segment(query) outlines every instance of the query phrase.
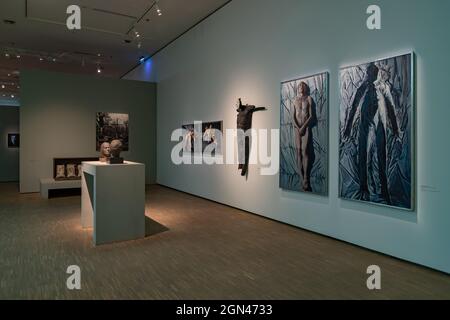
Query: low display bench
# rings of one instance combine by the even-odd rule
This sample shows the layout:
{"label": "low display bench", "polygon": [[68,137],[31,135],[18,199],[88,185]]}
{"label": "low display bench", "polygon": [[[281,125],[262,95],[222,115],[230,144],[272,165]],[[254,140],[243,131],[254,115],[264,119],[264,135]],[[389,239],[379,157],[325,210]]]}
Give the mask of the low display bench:
{"label": "low display bench", "polygon": [[44,178],[40,179],[40,191],[42,197],[48,199],[55,195],[63,196],[70,195],[81,195],[81,164],[85,161],[93,161],[98,160],[98,158],[88,157],[81,158],[53,158],[53,178]]}
{"label": "low display bench", "polygon": [[48,199],[51,197],[52,191],[60,190],[79,189],[81,192],[81,180],[62,180],[58,181],[53,178],[43,178],[45,179],[40,179],[40,186],[41,196],[44,198]]}

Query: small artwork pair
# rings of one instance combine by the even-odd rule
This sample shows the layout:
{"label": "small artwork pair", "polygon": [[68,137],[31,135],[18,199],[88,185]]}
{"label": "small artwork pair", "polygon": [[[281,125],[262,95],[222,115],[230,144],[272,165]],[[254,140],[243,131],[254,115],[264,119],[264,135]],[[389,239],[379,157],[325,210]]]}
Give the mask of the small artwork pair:
{"label": "small artwork pair", "polygon": [[82,165],[81,164],[75,165],[77,164],[65,164],[67,165],[60,164],[62,165],[56,165],[55,181],[56,180],[63,180],[80,179],[81,177],[82,169]]}
{"label": "small artwork pair", "polygon": [[214,122],[204,122],[198,125],[190,124],[182,125],[182,129],[184,130],[183,147],[183,155],[196,154],[204,154],[208,153],[212,156],[222,154],[222,143],[223,121],[216,121]]}
{"label": "small artwork pair", "polygon": [[[413,54],[407,54],[340,69],[339,147],[339,194],[341,198],[412,210],[413,206],[413,158],[414,150],[413,67]],[[280,187],[284,189],[327,195],[328,173],[328,72],[283,83],[281,87],[280,131]]]}

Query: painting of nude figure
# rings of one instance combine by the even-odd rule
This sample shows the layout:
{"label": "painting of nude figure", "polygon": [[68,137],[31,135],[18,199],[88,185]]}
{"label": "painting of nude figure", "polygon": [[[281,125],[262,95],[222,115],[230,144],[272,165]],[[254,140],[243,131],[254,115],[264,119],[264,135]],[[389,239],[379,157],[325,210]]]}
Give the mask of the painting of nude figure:
{"label": "painting of nude figure", "polygon": [[361,201],[410,210],[413,209],[413,141],[414,130],[413,89],[413,54],[408,54],[340,69],[340,126],[339,167],[339,196],[344,199]]}
{"label": "painting of nude figure", "polygon": [[280,188],[287,190],[317,194],[326,196],[328,192],[328,79],[327,72],[285,82],[281,86],[280,123]]}

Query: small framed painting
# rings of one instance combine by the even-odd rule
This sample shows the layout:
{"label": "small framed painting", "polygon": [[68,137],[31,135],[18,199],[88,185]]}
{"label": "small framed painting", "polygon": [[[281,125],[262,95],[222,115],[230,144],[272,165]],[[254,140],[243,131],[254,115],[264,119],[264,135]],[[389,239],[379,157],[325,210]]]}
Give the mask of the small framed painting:
{"label": "small framed painting", "polygon": [[19,148],[20,146],[20,134],[16,133],[11,133],[9,134],[8,135],[8,148]]}

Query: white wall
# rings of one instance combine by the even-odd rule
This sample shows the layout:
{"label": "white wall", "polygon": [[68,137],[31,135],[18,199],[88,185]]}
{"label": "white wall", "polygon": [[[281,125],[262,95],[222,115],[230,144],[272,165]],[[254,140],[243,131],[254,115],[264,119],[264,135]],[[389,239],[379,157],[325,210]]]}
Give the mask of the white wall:
{"label": "white wall", "polygon": [[96,113],[101,111],[106,112],[129,113],[129,152],[123,152],[123,157],[127,160],[146,163],[146,183],[155,183],[156,169],[155,155],[156,151],[156,103],[156,84],[135,81],[117,80],[84,76],[36,71],[21,71],[21,99],[22,103],[20,116],[21,142],[20,173],[20,192],[39,192],[39,178],[53,178],[53,158],[76,157],[98,157],[100,153],[96,149]]}
{"label": "white wall", "polygon": [[8,133],[19,133],[19,108],[11,106],[0,106],[0,182],[15,182],[19,180],[19,148],[8,148]]}
{"label": "white wall", "polygon": [[[129,74],[128,78],[158,82],[157,97],[157,182],[181,190],[388,254],[445,271],[450,272],[450,210],[449,202],[450,160],[448,121],[450,117],[448,86],[450,44],[448,40],[450,1],[392,0],[375,0],[382,7],[382,31],[369,31],[366,27],[366,7],[375,1],[358,0],[235,0],[169,46],[144,65]],[[417,203],[415,212],[408,212],[338,199],[338,73],[339,67],[411,51],[416,52],[417,68]],[[254,128],[279,128],[279,102],[281,81],[322,71],[330,71],[330,174],[329,198],[280,190],[278,186],[278,176],[259,176],[257,166],[252,166],[248,182],[241,178],[235,166],[176,166],[171,163],[170,133],[185,121],[200,120],[224,120],[224,128],[236,128],[234,102],[240,96],[246,102],[269,107],[270,111],[255,115]]]}

